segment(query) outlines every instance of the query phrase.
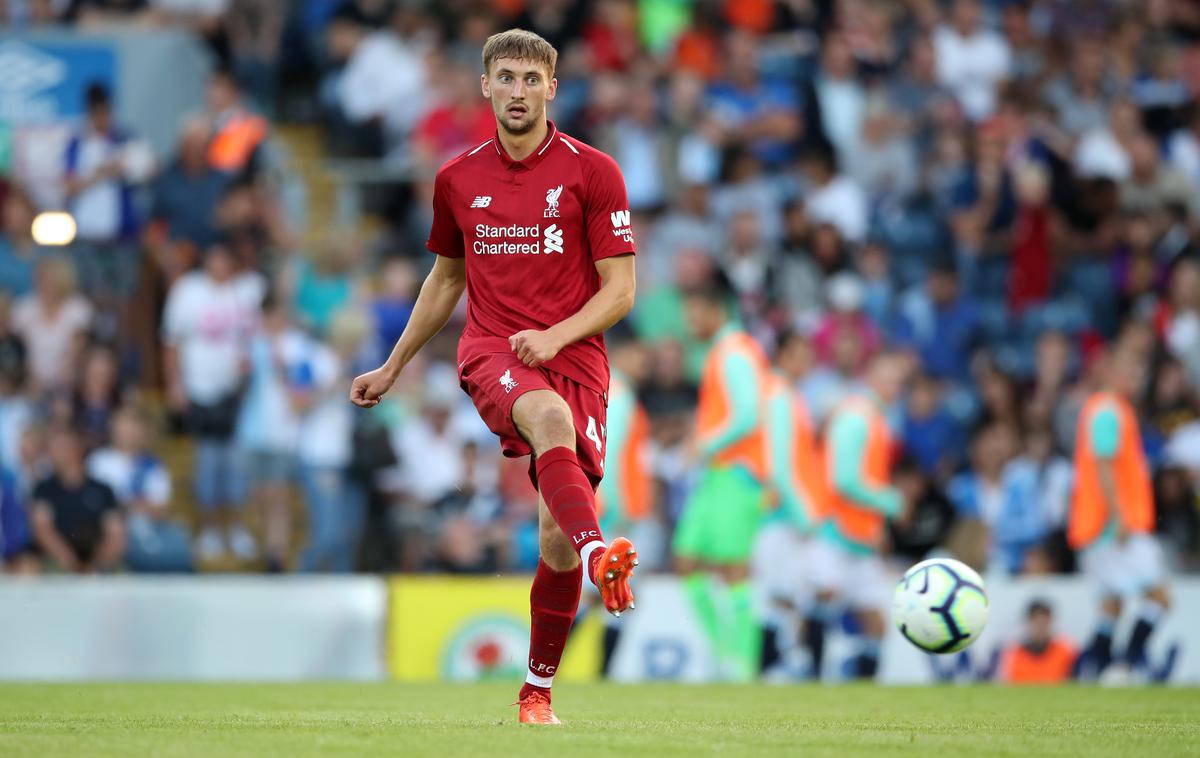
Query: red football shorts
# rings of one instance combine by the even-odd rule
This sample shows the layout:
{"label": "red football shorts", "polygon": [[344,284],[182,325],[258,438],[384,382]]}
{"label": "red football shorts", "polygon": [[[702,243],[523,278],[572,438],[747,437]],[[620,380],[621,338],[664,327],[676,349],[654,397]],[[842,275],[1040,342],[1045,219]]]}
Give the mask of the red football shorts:
{"label": "red football shorts", "polygon": [[[550,390],[564,399],[571,410],[576,434],[576,452],[582,468],[595,488],[603,477],[603,448],[605,436],[607,402],[606,397],[562,375],[540,368],[528,368],[513,352],[503,353],[481,353],[468,358],[459,365],[460,386],[469,395],[483,420],[491,431],[500,438],[502,451],[506,457],[516,458],[532,454],[531,446],[519,433],[512,418],[512,406],[522,394],[534,390]],[[530,460],[530,478],[537,489],[535,462]]]}

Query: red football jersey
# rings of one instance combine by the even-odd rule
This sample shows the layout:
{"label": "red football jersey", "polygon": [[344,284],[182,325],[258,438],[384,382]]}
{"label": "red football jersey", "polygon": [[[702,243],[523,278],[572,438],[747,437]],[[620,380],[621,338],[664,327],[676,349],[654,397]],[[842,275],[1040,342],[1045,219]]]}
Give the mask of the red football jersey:
{"label": "red football jersey", "polygon": [[[511,352],[508,337],[525,329],[543,330],[577,313],[601,286],[595,261],[635,252],[625,185],[615,161],[605,154],[560,132],[551,121],[545,141],[523,161],[513,161],[495,137],[450,161],[440,169],[435,179],[433,224],[426,247],[440,255],[466,258],[468,320],[459,344],[459,361],[482,352]],[[546,367],[601,393],[607,392],[609,372],[603,337],[598,334],[565,347]]]}

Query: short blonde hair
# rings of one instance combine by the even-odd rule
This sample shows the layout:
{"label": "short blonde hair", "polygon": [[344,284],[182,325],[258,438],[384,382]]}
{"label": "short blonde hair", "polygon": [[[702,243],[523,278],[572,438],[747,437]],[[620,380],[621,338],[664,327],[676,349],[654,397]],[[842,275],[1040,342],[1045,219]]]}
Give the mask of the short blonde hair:
{"label": "short blonde hair", "polygon": [[497,59],[508,58],[530,61],[545,66],[551,78],[554,76],[558,54],[557,50],[547,41],[536,33],[521,29],[510,29],[488,37],[483,47],[482,57],[485,74],[490,74],[490,67]]}

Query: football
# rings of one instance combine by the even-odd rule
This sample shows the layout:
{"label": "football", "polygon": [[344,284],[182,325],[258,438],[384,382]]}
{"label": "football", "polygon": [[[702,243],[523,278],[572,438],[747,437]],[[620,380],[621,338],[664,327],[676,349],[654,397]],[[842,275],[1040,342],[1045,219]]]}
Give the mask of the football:
{"label": "football", "polygon": [[976,640],[985,627],[988,615],[988,600],[980,574],[959,561],[939,558],[923,561],[910,568],[898,584],[893,601],[893,620],[901,634],[914,645],[928,653],[945,654],[962,650]]}

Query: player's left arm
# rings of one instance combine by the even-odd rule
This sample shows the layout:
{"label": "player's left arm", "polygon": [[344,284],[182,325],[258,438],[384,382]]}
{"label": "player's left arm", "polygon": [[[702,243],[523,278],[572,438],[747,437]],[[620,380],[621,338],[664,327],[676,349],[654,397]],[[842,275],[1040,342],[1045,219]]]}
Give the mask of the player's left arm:
{"label": "player's left arm", "polygon": [[600,278],[600,288],[577,313],[545,330],[526,330],[510,336],[510,347],[527,366],[536,367],[552,359],[567,345],[605,331],[627,315],[633,307],[636,288],[634,252],[635,248],[630,220],[629,205],[624,181],[616,162],[605,154],[592,153],[584,161],[583,233]]}
{"label": "player's left arm", "polygon": [[636,289],[634,255],[601,259],[595,263],[601,282],[600,288],[577,313],[545,330],[525,330],[510,336],[510,345],[522,362],[531,367],[536,367],[552,359],[567,345],[605,331],[627,315],[633,307]]}

